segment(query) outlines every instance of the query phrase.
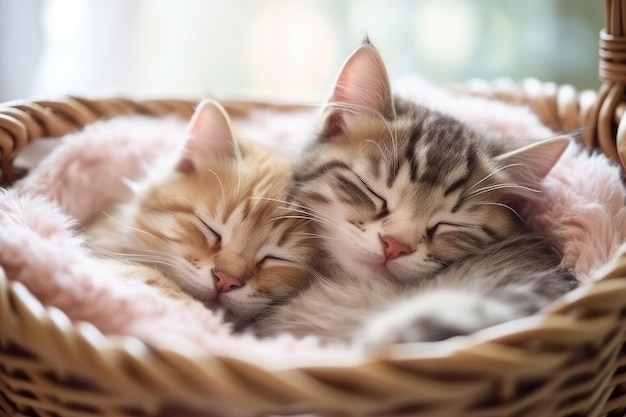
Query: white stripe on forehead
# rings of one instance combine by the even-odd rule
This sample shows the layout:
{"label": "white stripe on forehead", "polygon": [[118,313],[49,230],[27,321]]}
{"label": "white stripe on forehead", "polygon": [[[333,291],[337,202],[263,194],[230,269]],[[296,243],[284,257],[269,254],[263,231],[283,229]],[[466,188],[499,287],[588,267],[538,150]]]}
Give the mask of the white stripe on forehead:
{"label": "white stripe on forehead", "polygon": [[430,146],[417,146],[413,151],[413,155],[414,155],[417,167],[416,178],[419,179],[428,167],[428,157],[427,157],[429,150]]}

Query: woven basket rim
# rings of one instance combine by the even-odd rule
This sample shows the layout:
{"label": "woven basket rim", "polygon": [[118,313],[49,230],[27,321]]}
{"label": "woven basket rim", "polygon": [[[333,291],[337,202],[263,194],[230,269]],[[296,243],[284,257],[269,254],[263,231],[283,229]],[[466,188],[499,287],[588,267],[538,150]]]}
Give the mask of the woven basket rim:
{"label": "woven basket rim", "polygon": [[[374,376],[373,371],[384,381],[397,374],[397,368],[419,369],[425,363],[425,369],[431,368],[434,360],[438,368],[449,362],[448,371],[469,358],[481,362],[480,368],[489,367],[505,380],[522,377],[529,378],[549,372],[556,372],[570,361],[575,352],[542,352],[505,342],[508,335],[515,335],[515,329],[493,334],[485,340],[467,344],[467,338],[461,338],[448,342],[438,342],[432,345],[449,345],[445,353],[420,354],[414,345],[397,346],[390,350],[366,357],[348,364],[333,363],[291,367],[280,369],[267,369],[254,362],[231,356],[205,352],[195,348],[172,348],[146,343],[132,336],[107,336],[88,323],[71,323],[64,313],[53,307],[44,307],[19,283],[11,283],[6,290],[7,279],[0,270],[0,299],[8,296],[17,299],[18,304],[27,299],[26,304],[17,309],[31,308],[44,320],[39,325],[43,334],[51,336],[51,340],[63,342],[44,345],[38,355],[50,349],[58,352],[49,360],[59,360],[58,350],[72,345],[64,354],[75,354],[78,350],[90,359],[89,364],[99,363],[95,369],[83,369],[82,375],[99,380],[105,375],[118,374],[114,384],[133,388],[136,395],[143,397],[154,394],[151,388],[146,390],[141,387],[145,380],[145,374],[160,374],[150,368],[175,369],[178,377],[169,380],[165,388],[177,391],[195,388],[203,396],[210,396],[218,385],[231,400],[245,403],[256,412],[264,414],[313,412],[326,410],[363,413],[384,412],[398,399],[385,403],[380,401],[381,392],[372,397],[346,392],[345,388],[328,382],[326,376],[340,374],[342,378],[355,379]],[[531,330],[546,330],[550,333],[557,332],[557,338],[563,337],[563,328],[569,328],[569,334],[587,342],[596,338],[578,334],[582,323],[587,330],[596,330],[598,334],[613,326],[620,319],[619,314],[610,314],[589,319],[570,317],[544,321],[541,315],[519,320],[512,326]],[[425,391],[453,388],[461,397],[486,390],[485,381],[475,380],[446,383],[422,373],[405,378]],[[623,300],[626,293],[626,278],[604,280],[587,287],[592,291],[570,296],[571,300],[559,301],[564,308],[598,293],[615,295],[617,290]],[[248,382],[249,376],[242,378],[242,372],[256,374],[255,380],[272,381],[273,397],[284,397],[280,392],[295,384],[307,383],[285,402],[264,399]],[[134,362],[132,373],[120,374],[119,370],[128,361]],[[608,345],[615,347],[623,341],[624,331],[612,338]],[[206,390],[198,389],[196,383],[204,378],[210,383]],[[229,377],[230,381],[207,377],[213,373]],[[502,393],[504,397],[512,395],[505,386]],[[597,343],[605,343],[604,338],[598,338]],[[389,394],[387,387],[379,391]],[[542,329],[546,322],[553,325]],[[181,360],[187,365],[179,368]],[[317,378],[325,376],[320,383]],[[626,405],[624,398],[620,405]]]}

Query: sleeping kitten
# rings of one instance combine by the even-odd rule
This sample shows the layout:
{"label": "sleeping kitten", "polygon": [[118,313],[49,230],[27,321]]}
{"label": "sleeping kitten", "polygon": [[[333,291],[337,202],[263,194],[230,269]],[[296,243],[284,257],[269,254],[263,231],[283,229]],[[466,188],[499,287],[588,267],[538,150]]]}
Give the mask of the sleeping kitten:
{"label": "sleeping kitten", "polygon": [[318,276],[309,288],[258,322],[258,334],[265,336],[287,331],[299,336],[315,334],[326,340],[358,339],[369,345],[419,341],[434,341],[471,333],[492,325],[532,314],[576,285],[575,278],[559,267],[560,255],[540,237],[525,229],[523,218],[527,208],[538,195],[538,186],[569,144],[569,138],[561,137],[529,144],[515,144],[509,139],[476,132],[456,119],[393,97],[384,65],[376,50],[368,41],[354,52],[341,70],[324,113],[322,130],[316,142],[308,149],[296,170],[297,198],[309,210],[317,234],[321,234],[325,255],[319,257]]}
{"label": "sleeping kitten", "polygon": [[90,244],[101,254],[133,262],[123,268],[122,275],[134,279],[141,279],[164,290],[169,296],[186,299],[190,296],[211,308],[225,310],[225,319],[240,323],[258,314],[271,304],[291,296],[308,284],[307,262],[312,253],[307,221],[291,214],[288,201],[292,180],[291,166],[284,158],[247,143],[236,143],[225,111],[215,102],[207,100],[200,104],[188,125],[186,142],[179,155],[134,187],[133,199],[96,218],[86,229]]}

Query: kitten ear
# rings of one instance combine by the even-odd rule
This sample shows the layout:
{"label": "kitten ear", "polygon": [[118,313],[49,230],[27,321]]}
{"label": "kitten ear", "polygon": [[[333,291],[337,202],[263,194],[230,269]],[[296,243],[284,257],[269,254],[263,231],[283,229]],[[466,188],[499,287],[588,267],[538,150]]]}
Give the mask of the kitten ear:
{"label": "kitten ear", "polygon": [[194,113],[187,127],[187,139],[185,144],[177,166],[177,170],[186,174],[191,174],[195,172],[198,164],[216,156],[236,157],[236,146],[231,127],[230,120],[226,112],[221,105],[212,100],[206,99],[199,104]]}
{"label": "kitten ear", "polygon": [[501,202],[523,217],[527,215],[533,201],[541,195],[536,191],[543,178],[550,172],[570,143],[570,139],[566,135],[541,141],[501,155],[495,158],[508,167],[505,172],[509,174],[519,187],[507,187]]}
{"label": "kitten ear", "polygon": [[330,97],[324,109],[324,136],[332,137],[342,133],[345,126],[344,117],[352,113],[360,113],[373,112],[378,113],[388,120],[393,119],[395,114],[391,89],[386,69],[379,53],[367,39],[363,44],[354,51],[344,64],[336,80]]}
{"label": "kitten ear", "polygon": [[514,176],[515,180],[522,184],[536,184],[542,180],[550,171],[557,162],[570,143],[570,138],[566,136],[560,136],[552,138],[534,143],[516,150],[497,156],[496,160],[503,162],[506,165],[511,165],[510,173]]}

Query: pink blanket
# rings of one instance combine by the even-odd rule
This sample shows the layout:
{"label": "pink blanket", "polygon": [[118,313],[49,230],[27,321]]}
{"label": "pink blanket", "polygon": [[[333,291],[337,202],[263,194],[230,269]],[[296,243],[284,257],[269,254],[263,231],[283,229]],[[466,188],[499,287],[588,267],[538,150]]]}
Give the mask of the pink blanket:
{"label": "pink blanket", "polygon": [[[120,280],[85,248],[75,225],[110,202],[123,199],[128,192],[122,178],[139,176],[146,165],[178,146],[182,137],[185,122],[175,118],[151,119],[143,117],[125,117],[92,125],[77,133],[67,135],[28,177],[11,190],[0,193],[0,263],[14,285],[24,285],[45,306],[53,306],[61,310],[72,320],[89,322],[105,334],[134,336],[145,342],[231,355],[241,358],[263,358],[262,366],[278,368],[316,364],[348,363],[359,359],[362,353],[353,346],[320,346],[314,336],[300,341],[287,336],[274,340],[260,341],[249,335],[233,336],[219,316],[201,307],[191,307],[165,297],[149,286]],[[545,232],[564,250],[564,265],[573,269],[582,282],[592,280],[596,272],[611,259],[626,236],[625,190],[620,179],[619,170],[601,154],[589,155],[573,143],[543,183],[543,204],[536,207],[530,225]],[[404,97],[454,115],[479,128],[499,131],[518,136],[544,138],[553,134],[526,109],[479,98],[458,98],[415,77],[411,77],[396,83],[396,91]],[[317,117],[317,109],[284,115],[267,110],[254,111],[248,118],[234,121],[242,137],[260,142],[286,153],[296,156],[312,135]]]}

